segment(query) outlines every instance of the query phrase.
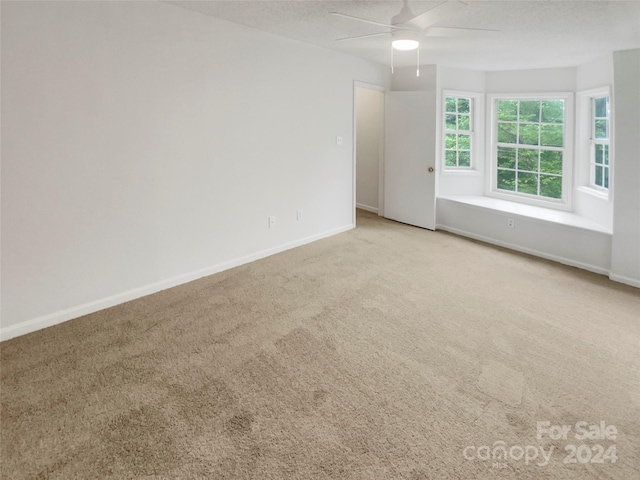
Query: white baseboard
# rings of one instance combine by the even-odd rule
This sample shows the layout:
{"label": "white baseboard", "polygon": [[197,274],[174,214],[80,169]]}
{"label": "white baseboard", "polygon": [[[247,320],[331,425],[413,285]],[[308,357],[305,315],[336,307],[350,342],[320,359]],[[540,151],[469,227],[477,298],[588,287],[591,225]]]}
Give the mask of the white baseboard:
{"label": "white baseboard", "polygon": [[460,229],[443,225],[436,225],[436,229],[450,232],[459,235],[506,248],[557,262],[566,265],[579,268],[599,274],[605,275],[609,276],[609,270],[593,265],[580,262],[533,249],[528,248],[476,234]]}
{"label": "white baseboard", "polygon": [[0,329],[0,342],[52,326],[92,313],[186,283],[276,254],[300,246],[353,229],[353,223],[338,228],[290,242],[245,256],[147,285],[94,301],[42,316]]}
{"label": "white baseboard", "polygon": [[636,288],[640,288],[640,280],[616,274],[611,273],[610,272],[609,277],[612,281],[614,281],[636,287]]}
{"label": "white baseboard", "polygon": [[356,208],[357,208],[374,213],[378,214],[379,209],[375,207],[370,206],[358,203],[356,203]]}

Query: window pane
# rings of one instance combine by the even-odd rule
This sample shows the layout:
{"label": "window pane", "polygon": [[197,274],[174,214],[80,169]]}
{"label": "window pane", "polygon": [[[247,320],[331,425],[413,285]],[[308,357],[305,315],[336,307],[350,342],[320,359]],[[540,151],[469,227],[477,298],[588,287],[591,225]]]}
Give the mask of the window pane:
{"label": "window pane", "polygon": [[537,195],[538,191],[538,175],[534,173],[526,173],[518,172],[518,190],[520,193],[524,193]]}
{"label": "window pane", "polygon": [[563,147],[563,125],[542,125],[541,128],[540,145],[546,146],[550,146]]}
{"label": "window pane", "polygon": [[516,190],[515,179],[515,170],[506,170],[498,169],[498,188],[500,189],[514,191]]}
{"label": "window pane", "polygon": [[595,116],[598,117],[605,118],[603,117],[608,117],[607,106],[608,101],[608,97],[599,97],[601,98],[597,98],[594,100],[595,106]]}
{"label": "window pane", "polygon": [[598,164],[602,164],[603,162],[603,149],[604,145],[600,144],[595,144],[595,163]]}
{"label": "window pane", "polygon": [[603,156],[604,164],[607,165],[609,164],[609,145],[602,145],[603,149]]}
{"label": "window pane", "polygon": [[520,102],[519,120],[522,122],[539,122],[540,118],[540,101],[536,100],[524,100]]}
{"label": "window pane", "polygon": [[454,97],[447,97],[446,100],[446,112],[456,112],[456,98]]}
{"label": "window pane", "polygon": [[456,165],[456,151],[452,151],[448,150],[445,153],[445,165],[451,167],[455,167]]}
{"label": "window pane", "polygon": [[518,102],[515,100],[498,100],[498,121],[517,121],[517,108]]}
{"label": "window pane", "polygon": [[518,149],[518,170],[524,170],[538,172],[538,150],[526,149]]}
{"label": "window pane", "polygon": [[595,120],[595,138],[600,139],[607,139],[608,137],[608,120]]}
{"label": "window pane", "polygon": [[498,147],[497,159],[497,163],[499,168],[515,168],[516,162],[516,148]]}
{"label": "window pane", "polygon": [[515,144],[517,139],[517,123],[510,123],[498,122],[498,142],[502,143],[506,143]]}
{"label": "window pane", "polygon": [[449,130],[456,130],[457,126],[456,122],[457,116],[454,114],[447,114],[446,117],[446,129]]}
{"label": "window pane", "polygon": [[466,98],[458,98],[458,112],[461,113],[469,113],[470,111],[470,99]]}
{"label": "window pane", "polygon": [[609,169],[608,167],[604,167],[604,188],[609,188]]}
{"label": "window pane", "polygon": [[470,152],[468,151],[460,151],[459,153],[458,151],[459,157],[459,166],[462,167],[470,167]]}
{"label": "window pane", "polygon": [[562,199],[562,177],[558,176],[544,175],[540,174],[540,195],[551,198]]}
{"label": "window pane", "polygon": [[546,100],[542,102],[542,123],[563,123],[564,115],[564,100]]}
{"label": "window pane", "polygon": [[556,151],[548,151],[542,150],[540,156],[540,171],[546,173],[562,174],[562,152]]}
{"label": "window pane", "polygon": [[470,150],[470,135],[460,134],[458,137],[458,149],[465,150]]}
{"label": "window pane", "polygon": [[595,185],[599,186],[603,186],[603,167],[601,166],[596,166],[595,169]]}
{"label": "window pane", "polygon": [[461,130],[470,130],[470,119],[469,115],[460,115],[458,118],[458,129]]}
{"label": "window pane", "polygon": [[446,134],[445,137],[445,148],[448,149],[456,149],[457,147],[457,141],[456,143],[457,135],[455,134]]}
{"label": "window pane", "polygon": [[521,124],[519,127],[519,143],[529,145],[539,145],[539,124]]}

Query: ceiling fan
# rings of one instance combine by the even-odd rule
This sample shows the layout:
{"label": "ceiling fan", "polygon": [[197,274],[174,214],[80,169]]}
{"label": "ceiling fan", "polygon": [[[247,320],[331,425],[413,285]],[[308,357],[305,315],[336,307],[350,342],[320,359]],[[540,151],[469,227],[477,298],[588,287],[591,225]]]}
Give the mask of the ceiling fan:
{"label": "ceiling fan", "polygon": [[392,18],[390,24],[383,23],[338,12],[329,12],[333,15],[390,29],[389,31],[343,38],[336,41],[352,40],[385,35],[391,35],[391,46],[392,62],[391,69],[393,74],[393,51],[398,50],[402,51],[417,50],[418,62],[418,77],[419,75],[419,54],[420,38],[424,36],[438,36],[447,37],[472,36],[478,34],[493,34],[499,32],[495,30],[448,27],[439,27],[433,25],[463,10],[468,6],[464,2],[457,0],[448,0],[420,15],[414,15],[408,4],[408,0],[403,0],[403,6],[399,13]]}

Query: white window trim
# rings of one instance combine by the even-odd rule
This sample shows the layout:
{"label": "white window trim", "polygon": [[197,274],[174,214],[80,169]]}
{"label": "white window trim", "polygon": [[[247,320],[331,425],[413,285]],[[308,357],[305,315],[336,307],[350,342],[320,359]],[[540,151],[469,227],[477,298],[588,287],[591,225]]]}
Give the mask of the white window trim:
{"label": "white window trim", "polygon": [[612,201],[614,182],[614,137],[614,116],[610,114],[609,123],[609,188],[605,189],[592,184],[591,171],[592,102],[594,98],[609,96],[609,102],[612,110],[614,106],[611,85],[577,92],[576,111],[576,131],[575,152],[576,162],[575,189],[606,201]]}
{"label": "white window trim", "polygon": [[[537,92],[535,93],[496,93],[487,95],[487,106],[486,123],[488,130],[488,137],[486,149],[486,176],[487,180],[485,194],[488,196],[516,202],[571,212],[572,191],[574,186],[573,175],[573,148],[574,142],[573,138],[574,126],[574,92]],[[563,194],[561,199],[553,199],[518,193],[509,193],[497,189],[497,171],[496,164],[497,150],[496,107],[499,99],[563,99],[565,103],[563,171],[562,178],[562,190]]]}
{"label": "white window trim", "polygon": [[[483,157],[485,137],[484,132],[485,104],[484,93],[453,90],[443,90],[441,96],[439,114],[437,144],[437,155],[440,171],[444,175],[483,175],[485,170]],[[471,129],[471,167],[449,167],[445,166],[445,140],[444,142],[446,127],[446,97],[470,98],[473,104],[472,108]]]}

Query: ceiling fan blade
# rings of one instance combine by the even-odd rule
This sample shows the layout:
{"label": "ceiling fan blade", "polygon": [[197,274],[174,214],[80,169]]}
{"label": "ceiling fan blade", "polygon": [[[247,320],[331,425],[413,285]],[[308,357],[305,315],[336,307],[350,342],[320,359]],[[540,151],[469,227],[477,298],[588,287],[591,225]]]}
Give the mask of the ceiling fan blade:
{"label": "ceiling fan blade", "polygon": [[415,17],[404,24],[417,27],[423,30],[439,22],[444,19],[457,13],[464,9],[467,5],[459,0],[448,0],[422,14]]}
{"label": "ceiling fan blade", "polygon": [[348,37],[336,39],[335,41],[341,41],[358,39],[377,36],[388,35],[391,33],[389,32],[382,32],[380,33],[376,33],[363,35],[357,36]]}
{"label": "ceiling fan blade", "polygon": [[424,31],[424,36],[435,37],[473,37],[477,38],[488,37],[492,37],[500,33],[500,30],[466,28],[448,27],[429,27]]}
{"label": "ceiling fan blade", "polygon": [[399,28],[396,26],[382,23],[362,18],[344,14],[337,12],[328,12],[332,15],[333,15],[353,20],[374,25],[390,28],[394,29]]}

